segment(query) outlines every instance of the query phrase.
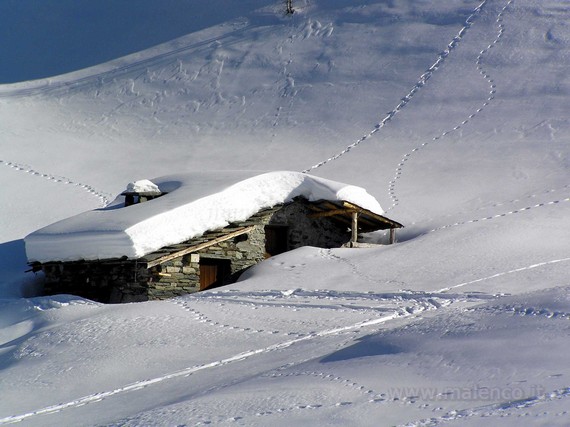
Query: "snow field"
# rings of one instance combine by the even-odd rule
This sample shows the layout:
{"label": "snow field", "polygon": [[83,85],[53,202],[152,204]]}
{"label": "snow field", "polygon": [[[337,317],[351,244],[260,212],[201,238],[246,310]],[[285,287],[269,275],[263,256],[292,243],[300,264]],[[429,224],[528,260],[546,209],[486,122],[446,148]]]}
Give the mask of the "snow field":
{"label": "snow field", "polygon": [[[568,144],[570,124],[567,118],[569,11],[560,0],[516,0],[397,2],[366,0],[349,4],[333,1],[299,2],[292,20],[278,13],[278,3],[227,5],[227,17],[159,46],[105,64],[48,79],[0,87],[2,189],[0,282],[2,297],[0,313],[1,424],[44,425],[386,425],[431,426],[444,425],[568,425],[568,253],[569,229]],[[163,302],[106,307],[69,297],[18,299],[25,264],[22,237],[54,221],[96,207],[124,189],[124,182],[186,170],[271,169],[303,170],[323,163],[311,173],[364,187],[389,210],[389,216],[405,224],[396,246],[357,251],[305,248],[273,258],[251,270],[230,288]]]}

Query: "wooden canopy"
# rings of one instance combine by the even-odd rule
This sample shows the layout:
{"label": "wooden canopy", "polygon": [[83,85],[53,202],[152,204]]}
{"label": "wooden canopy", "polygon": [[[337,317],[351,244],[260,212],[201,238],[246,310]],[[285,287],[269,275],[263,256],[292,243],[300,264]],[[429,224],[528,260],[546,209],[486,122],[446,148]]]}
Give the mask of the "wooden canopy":
{"label": "wooden canopy", "polygon": [[352,241],[356,243],[356,234],[359,232],[370,232],[380,230],[403,228],[403,225],[384,216],[375,213],[350,202],[342,201],[332,201],[323,200],[309,203],[309,208],[314,212],[308,215],[313,218],[328,217],[332,220],[351,228],[353,236]]}

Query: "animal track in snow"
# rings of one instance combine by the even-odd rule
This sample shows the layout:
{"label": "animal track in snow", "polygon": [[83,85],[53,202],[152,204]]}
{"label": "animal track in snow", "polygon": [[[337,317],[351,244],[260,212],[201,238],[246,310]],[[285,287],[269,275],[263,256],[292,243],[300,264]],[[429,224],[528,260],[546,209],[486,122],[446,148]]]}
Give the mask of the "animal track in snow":
{"label": "animal track in snow", "polygon": [[470,224],[492,220],[528,211],[533,209],[545,207],[558,205],[562,203],[570,201],[570,197],[565,198],[546,202],[542,202],[531,206],[528,206],[510,211],[480,218],[463,221],[459,221],[452,224],[446,225],[429,230],[426,234],[441,230],[463,225]]}
{"label": "animal track in snow", "polygon": [[443,63],[447,57],[457,46],[464,36],[467,31],[473,24],[475,18],[481,11],[488,0],[483,0],[467,18],[464,25],[454,38],[438,56],[437,60],[422,74],[417,82],[411,90],[403,97],[398,105],[392,110],[378,123],[374,127],[369,133],[363,136],[355,142],[349,145],[339,153],[302,171],[303,173],[307,173],[341,157],[360,144],[371,137],[381,129],[397,114],[407,105],[418,91],[423,88],[431,77]]}
{"label": "animal track in snow", "polygon": [[[152,385],[161,383],[172,379],[187,377],[204,370],[213,369],[251,358],[258,355],[287,349],[299,343],[364,329],[370,327],[377,327],[393,320],[409,317],[426,308],[416,304],[405,309],[397,309],[369,320],[348,323],[343,323],[342,326],[319,330],[302,336],[296,337],[251,350],[244,351],[225,358],[192,366],[156,377],[138,381],[110,390],[89,394],[67,402],[52,405],[25,413],[0,418],[0,425],[20,422],[37,416],[55,413],[63,410],[101,401],[116,395],[128,393],[144,389]],[[173,302],[194,313],[199,321],[204,321],[216,326],[216,323],[208,319],[181,299],[173,300]],[[357,388],[367,395],[369,390],[353,382],[347,382],[346,385]],[[444,298],[448,298],[451,303],[459,298],[455,295],[447,294]],[[432,309],[438,310],[442,305],[428,302]],[[300,405],[297,409],[305,409],[318,406],[312,405]],[[334,405],[348,405],[352,402],[338,402]],[[383,400],[372,397],[371,402],[377,402]],[[389,294],[385,297],[394,301],[393,295],[390,299]],[[361,297],[368,295],[360,293]],[[418,295],[420,301],[423,295]],[[348,292],[348,296],[353,294]],[[461,284],[454,287],[465,285]]]}
{"label": "animal track in snow", "polygon": [[378,280],[373,277],[360,272],[356,264],[353,263],[349,260],[332,253],[332,249],[319,249],[319,255],[326,259],[329,259],[344,263],[351,269],[352,273],[358,276],[371,283],[378,284]]}
{"label": "animal track in snow", "polygon": [[[180,299],[169,300],[175,304],[180,306],[189,313],[193,314],[198,322],[205,323],[215,327],[223,328],[242,332],[251,333],[258,333],[279,334],[282,332],[275,330],[259,330],[246,327],[240,327],[232,325],[222,322],[218,322],[209,318],[195,308],[190,306],[190,302]],[[290,336],[294,335],[300,337],[305,334],[293,333],[286,334]]]}
{"label": "animal track in snow", "polygon": [[[329,373],[313,371],[278,372],[273,372],[261,376],[264,378],[270,379],[285,378],[297,378],[310,376],[321,380],[330,382],[349,389],[361,395],[357,400],[362,401],[362,398],[367,399],[367,403],[376,403],[385,401],[380,394],[350,379],[348,379]],[[253,416],[258,417],[272,415],[276,413],[284,414],[282,413],[304,410],[328,409],[341,406],[347,406],[356,403],[351,400],[340,400],[338,395],[334,399],[332,395],[331,398],[328,402],[323,401],[322,396],[317,403],[297,403],[290,406],[256,412],[255,414],[249,413],[240,414],[239,418],[242,419]],[[327,396],[331,395],[328,391]],[[310,399],[305,397],[306,400]]]}
{"label": "animal track in snow", "polygon": [[68,178],[39,172],[28,166],[4,160],[0,160],[0,164],[14,169],[23,172],[58,183],[70,185],[79,187],[94,196],[99,198],[102,206],[108,205],[111,202],[107,196],[111,196],[110,194],[101,192],[89,185],[80,182],[76,182]]}
{"label": "animal track in snow", "polygon": [[[424,224],[428,223],[434,220],[440,220],[443,218],[448,218],[459,215],[472,214],[479,211],[493,209],[491,208],[501,207],[509,205],[523,201],[523,200],[534,199],[540,196],[559,192],[566,191],[570,188],[570,184],[559,188],[546,190],[529,195],[521,198],[508,200],[509,201],[496,202],[486,206],[484,205],[477,208],[473,210],[467,211],[459,211],[455,213],[422,219],[420,223]],[[428,231],[430,232],[438,230],[443,227],[441,227]],[[408,225],[412,226],[417,224],[417,222],[413,222]],[[446,226],[450,227],[451,225]]]}
{"label": "animal track in snow", "polygon": [[[381,395],[373,390],[362,385],[353,380],[344,378],[330,373],[311,371],[296,371],[287,373],[273,372],[262,376],[269,379],[284,378],[305,377],[309,376],[340,385],[344,387],[349,388],[362,395],[370,403],[375,403],[385,400],[380,398]],[[312,409],[343,406],[354,404],[352,401],[342,401],[331,404],[317,404],[295,405],[294,407],[284,408],[280,408],[277,412],[283,412],[301,409]],[[268,412],[267,414],[261,413],[259,415],[270,415]]]}
{"label": "animal track in snow", "polygon": [[492,313],[496,312],[507,313],[516,316],[524,317],[528,316],[533,317],[542,317],[550,319],[570,319],[570,313],[567,312],[555,311],[545,308],[537,308],[518,305],[501,305],[499,306],[487,306],[471,308],[466,309],[466,311],[481,312],[488,312]]}
{"label": "animal track in snow", "polygon": [[[336,301],[339,297],[332,297],[326,292],[304,292],[300,290],[294,291],[277,291],[237,293],[233,291],[223,291],[195,294],[189,298],[185,297],[169,300],[195,316],[196,321],[215,327],[239,332],[276,335],[285,335],[291,337],[302,337],[316,333],[313,321],[303,313],[312,313],[316,310],[329,312],[322,315],[331,317],[331,321],[341,325],[348,321],[353,321],[360,317],[365,323],[381,315],[394,312],[395,307],[367,307],[362,304],[355,306],[351,306],[352,301]],[[216,307],[215,313],[219,314],[225,310],[225,319],[246,319],[250,316],[249,311],[245,314],[243,310],[257,310],[261,309],[280,310],[285,313],[296,312],[297,326],[298,331],[291,331],[292,325],[287,317],[281,318],[276,314],[266,325],[266,329],[257,329],[246,326],[239,326],[232,322],[218,321],[206,315],[195,307],[200,304]],[[349,299],[354,300],[360,299],[350,294]],[[285,324],[290,330],[283,331]],[[381,301],[391,300],[390,296]]]}
{"label": "animal track in snow", "polygon": [[340,334],[386,323],[392,320],[409,316],[412,314],[394,313],[368,321],[353,323],[339,327],[323,330],[304,336],[283,341],[253,350],[245,351],[223,359],[192,366],[157,377],[138,381],[115,389],[86,395],[68,402],[56,404],[22,414],[8,416],[0,419],[0,425],[19,422],[37,416],[55,413],[70,408],[79,407],[91,403],[95,403],[113,396],[144,389],[149,386],[176,378],[187,377],[195,373],[208,369],[212,369],[248,359],[257,355],[286,349],[298,343]]}
{"label": "animal track in snow", "polygon": [[335,375],[322,372],[310,371],[295,371],[297,372],[279,373],[271,373],[263,376],[269,378],[276,378],[295,377],[310,376],[318,378],[324,380],[338,383],[346,387],[350,387],[363,394],[367,396],[374,395],[379,395],[375,391],[364,386],[352,380],[340,377]]}
{"label": "animal track in snow", "polygon": [[[433,301],[439,297],[426,297],[422,294],[413,295],[401,294],[373,294],[353,292],[305,291],[299,289],[286,291],[265,291],[251,292],[221,291],[178,298],[171,301],[194,315],[196,321],[218,328],[250,334],[284,335],[291,337],[305,337],[318,333],[319,326],[315,324],[312,316],[315,311],[322,311],[324,316],[328,318],[331,325],[342,325],[360,320],[365,323],[373,321],[379,317],[397,313],[403,315],[415,314],[449,304],[454,297],[450,295],[440,298],[440,304]],[[223,319],[247,319],[251,315],[249,310],[267,309],[273,312],[264,329],[256,329],[245,326],[238,326],[236,322],[224,321],[217,321],[205,315],[195,307],[201,304],[205,304],[215,308],[214,312],[218,315],[224,309]],[[291,311],[295,312],[293,323],[289,318]]]}
{"label": "animal track in snow", "polygon": [[497,87],[494,81],[488,72],[483,67],[482,62],[483,56],[499,42],[505,31],[503,23],[503,18],[505,13],[514,0],[508,0],[506,4],[501,10],[498,15],[496,21],[499,30],[495,38],[487,47],[480,51],[475,61],[476,67],[483,78],[488,82],[490,90],[487,98],[479,108],[478,108],[460,123],[436,136],[430,140],[423,143],[419,146],[406,153],[397,165],[395,175],[389,183],[388,193],[393,204],[386,210],[389,211],[398,205],[399,201],[396,195],[395,188],[397,182],[400,178],[405,164],[413,155],[427,146],[440,140],[450,134],[459,130],[488,106],[495,97]]}
{"label": "animal track in snow", "polygon": [[[474,408],[455,410],[451,411],[439,417],[434,417],[400,425],[403,427],[420,427],[435,426],[452,421],[460,420],[472,417],[479,417],[487,419],[494,416],[504,418],[512,416],[519,416],[519,414],[513,414],[514,411],[527,409],[548,402],[565,399],[570,397],[570,387],[563,388],[524,399],[503,402]],[[556,415],[566,417],[569,415],[565,410],[563,413]],[[486,424],[494,424],[487,420]]]}

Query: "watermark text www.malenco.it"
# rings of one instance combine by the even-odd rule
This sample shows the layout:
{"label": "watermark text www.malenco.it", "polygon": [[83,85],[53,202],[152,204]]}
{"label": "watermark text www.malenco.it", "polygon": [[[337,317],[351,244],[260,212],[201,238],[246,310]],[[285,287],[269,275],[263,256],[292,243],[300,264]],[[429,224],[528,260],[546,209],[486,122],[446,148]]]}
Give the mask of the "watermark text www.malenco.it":
{"label": "watermark text www.malenco.it", "polygon": [[515,401],[541,395],[545,393],[545,388],[540,385],[508,386],[487,386],[477,385],[469,387],[412,387],[390,388],[384,396],[390,400],[447,401]]}

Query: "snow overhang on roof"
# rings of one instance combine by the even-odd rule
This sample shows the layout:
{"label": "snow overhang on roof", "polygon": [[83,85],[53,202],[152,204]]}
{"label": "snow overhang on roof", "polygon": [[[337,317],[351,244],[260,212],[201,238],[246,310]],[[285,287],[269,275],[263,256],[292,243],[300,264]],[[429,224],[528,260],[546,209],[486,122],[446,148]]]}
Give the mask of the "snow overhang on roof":
{"label": "snow overhang on roof", "polygon": [[243,221],[263,209],[291,201],[298,196],[312,201],[350,202],[372,214],[381,216],[383,212],[377,200],[360,187],[337,182],[298,172],[281,171],[258,174],[254,172],[208,172],[174,175],[152,180],[165,195],[147,202],[124,207],[123,196],[119,196],[107,207],[83,213],[48,226],[32,233],[25,238],[26,251],[29,262],[67,261],[121,258],[139,258],[162,247],[178,243],[200,235],[207,231],[222,228],[233,222]]}

